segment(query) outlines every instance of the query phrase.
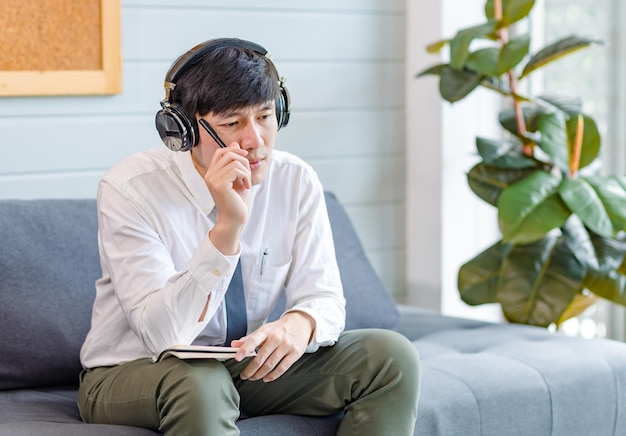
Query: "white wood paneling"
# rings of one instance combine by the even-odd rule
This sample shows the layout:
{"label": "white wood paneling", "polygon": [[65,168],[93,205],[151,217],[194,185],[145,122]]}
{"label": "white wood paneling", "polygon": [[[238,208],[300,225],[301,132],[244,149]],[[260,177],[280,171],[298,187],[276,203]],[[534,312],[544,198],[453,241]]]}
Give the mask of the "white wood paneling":
{"label": "white wood paneling", "polygon": [[344,205],[349,206],[353,204],[377,202],[398,202],[404,200],[404,160],[392,157],[366,158],[354,157],[349,159],[336,159],[319,161],[312,159],[308,161],[316,170],[322,182],[326,188],[336,193]]}
{"label": "white wood paneling", "polygon": [[[307,61],[312,60],[358,60],[403,59],[404,18],[403,14],[361,14],[339,13],[318,10],[296,11],[283,11],[256,9],[216,9],[202,8],[191,10],[183,8],[162,9],[158,8],[135,8],[126,10],[123,23],[123,32],[135,34],[135,38],[124,42],[124,57],[128,60],[171,60],[199,42],[216,37],[236,37],[255,41],[269,50],[276,61],[289,60]],[[259,33],[259,26],[266,30]],[[200,34],[197,29],[203,29]]]}
{"label": "white wood paneling", "polygon": [[75,172],[53,173],[49,172],[38,174],[14,175],[0,175],[0,199],[14,199],[65,198],[95,198],[97,183],[103,172],[95,171],[91,172],[87,171],[77,171]]}
{"label": "white wood paneling", "polygon": [[[105,169],[135,150],[162,146],[154,125],[154,113],[145,114],[133,115],[61,116],[56,114],[43,117],[0,117],[0,122],[8,126],[3,133],[2,145],[4,152],[0,164],[0,174],[16,174],[71,170],[79,167],[83,169]],[[349,159],[354,156],[375,158],[380,155],[402,158],[404,150],[403,114],[401,110],[388,111],[346,111],[304,112],[295,114],[288,127],[280,131],[276,147],[293,153],[307,160],[324,158]],[[338,148],[336,138],[345,138]],[[381,124],[378,128],[369,127]]]}
{"label": "white wood paneling", "polygon": [[[309,110],[327,110],[402,109],[404,96],[403,86],[404,64],[399,62],[285,62],[277,66],[281,74],[287,78],[286,84],[292,96],[294,112]],[[164,97],[163,82],[165,74],[170,66],[169,62],[150,63],[140,62],[125,62],[123,83],[124,93],[117,96],[103,97],[11,98],[0,99],[0,117],[44,117],[48,115],[76,116],[81,115],[153,114],[159,109],[159,101]]]}
{"label": "white wood paneling", "polygon": [[112,165],[133,152],[162,145],[154,128],[154,116],[164,95],[163,78],[173,59],[199,42],[212,38],[226,36],[253,40],[270,50],[280,73],[285,76],[293,101],[293,111],[289,126],[279,134],[277,146],[301,156],[317,170],[326,188],[335,192],[346,206],[374,266],[395,296],[404,296],[404,255],[405,147],[404,72],[405,68],[405,0],[321,0],[314,2],[297,2],[280,0],[122,0],[123,94],[112,96],[2,98],[0,102],[0,127],[3,133],[0,143],[0,198],[94,198],[99,177]]}
{"label": "white wood paneling", "polygon": [[127,7],[138,7],[183,8],[239,9],[244,8],[250,10],[256,9],[282,11],[292,10],[304,12],[313,10],[317,11],[322,10],[338,12],[353,13],[402,12],[406,9],[405,0],[317,0],[313,2],[296,2],[292,0],[273,0],[265,1],[243,0],[232,0],[228,1],[220,0],[123,0],[123,5]]}
{"label": "white wood paneling", "polygon": [[[402,157],[405,149],[404,110],[401,108],[388,110],[380,109],[373,110],[325,111],[294,111],[294,117],[290,120],[288,128],[280,131],[277,146],[306,159],[325,157],[340,158],[349,158],[356,155],[361,156],[394,155]],[[336,138],[343,138],[342,142],[337,146]]]}
{"label": "white wood paneling", "polygon": [[393,291],[393,295],[397,301],[403,302],[407,300],[405,281],[405,267],[404,263],[406,255],[406,248],[403,246],[397,249],[391,250],[384,249],[382,250],[368,250],[367,255],[375,270],[387,288]]}
{"label": "white wood paneling", "polygon": [[382,203],[367,204],[347,207],[347,212],[351,215],[353,224],[358,234],[369,236],[364,241],[364,249],[368,251],[397,249],[404,246],[403,237],[404,231],[405,219],[403,215],[405,207],[403,203],[391,203]]}

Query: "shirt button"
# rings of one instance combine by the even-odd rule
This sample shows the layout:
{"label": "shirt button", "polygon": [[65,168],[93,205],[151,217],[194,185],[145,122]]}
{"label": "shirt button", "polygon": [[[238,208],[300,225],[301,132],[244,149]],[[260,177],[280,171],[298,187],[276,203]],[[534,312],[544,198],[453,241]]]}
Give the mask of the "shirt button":
{"label": "shirt button", "polygon": [[219,277],[223,274],[221,272],[220,270],[216,268],[215,270],[214,268],[212,272],[214,276]]}

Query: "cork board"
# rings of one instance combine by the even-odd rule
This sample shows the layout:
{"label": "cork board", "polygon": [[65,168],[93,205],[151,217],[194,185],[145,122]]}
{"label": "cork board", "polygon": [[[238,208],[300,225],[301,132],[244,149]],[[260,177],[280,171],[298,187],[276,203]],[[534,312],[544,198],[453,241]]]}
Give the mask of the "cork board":
{"label": "cork board", "polygon": [[121,92],[120,9],[120,0],[48,0],[42,1],[0,0],[0,46],[4,48],[0,53],[0,96],[113,94]]}

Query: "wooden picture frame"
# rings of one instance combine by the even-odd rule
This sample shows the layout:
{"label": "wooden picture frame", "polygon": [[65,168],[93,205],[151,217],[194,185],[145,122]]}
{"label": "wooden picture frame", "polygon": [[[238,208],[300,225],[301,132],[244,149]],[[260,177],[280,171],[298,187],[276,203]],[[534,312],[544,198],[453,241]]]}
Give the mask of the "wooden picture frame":
{"label": "wooden picture frame", "polygon": [[[18,50],[0,53],[0,96],[100,95],[122,93],[121,72],[122,68],[120,27],[121,11],[121,0],[55,0],[43,2],[26,2],[22,0],[0,0],[0,8],[5,16],[0,19],[0,44],[4,47],[22,47]],[[46,48],[47,36],[60,42],[52,48]],[[93,60],[85,66],[84,59]]]}

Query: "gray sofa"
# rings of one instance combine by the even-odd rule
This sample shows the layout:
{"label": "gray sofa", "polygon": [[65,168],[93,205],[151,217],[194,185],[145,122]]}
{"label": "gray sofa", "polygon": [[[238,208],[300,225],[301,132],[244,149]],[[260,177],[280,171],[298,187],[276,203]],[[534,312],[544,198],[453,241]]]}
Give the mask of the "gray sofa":
{"label": "gray sofa", "polygon": [[[368,262],[345,212],[333,196],[328,194],[327,199],[348,306],[347,328],[373,327],[394,328],[410,338],[420,353],[422,362],[422,382],[416,435],[526,435],[601,436],[626,435],[626,344],[606,340],[587,340],[550,333],[542,329],[517,325],[495,324],[446,317],[416,309],[395,306]],[[18,201],[0,200],[0,435],[151,435],[152,431],[124,426],[82,424],[75,403],[77,378],[81,369],[78,352],[89,325],[95,280],[100,273],[96,239],[95,201],[91,200],[50,200]],[[333,435],[342,416],[329,417],[269,416],[241,419],[238,424],[243,435]]]}

